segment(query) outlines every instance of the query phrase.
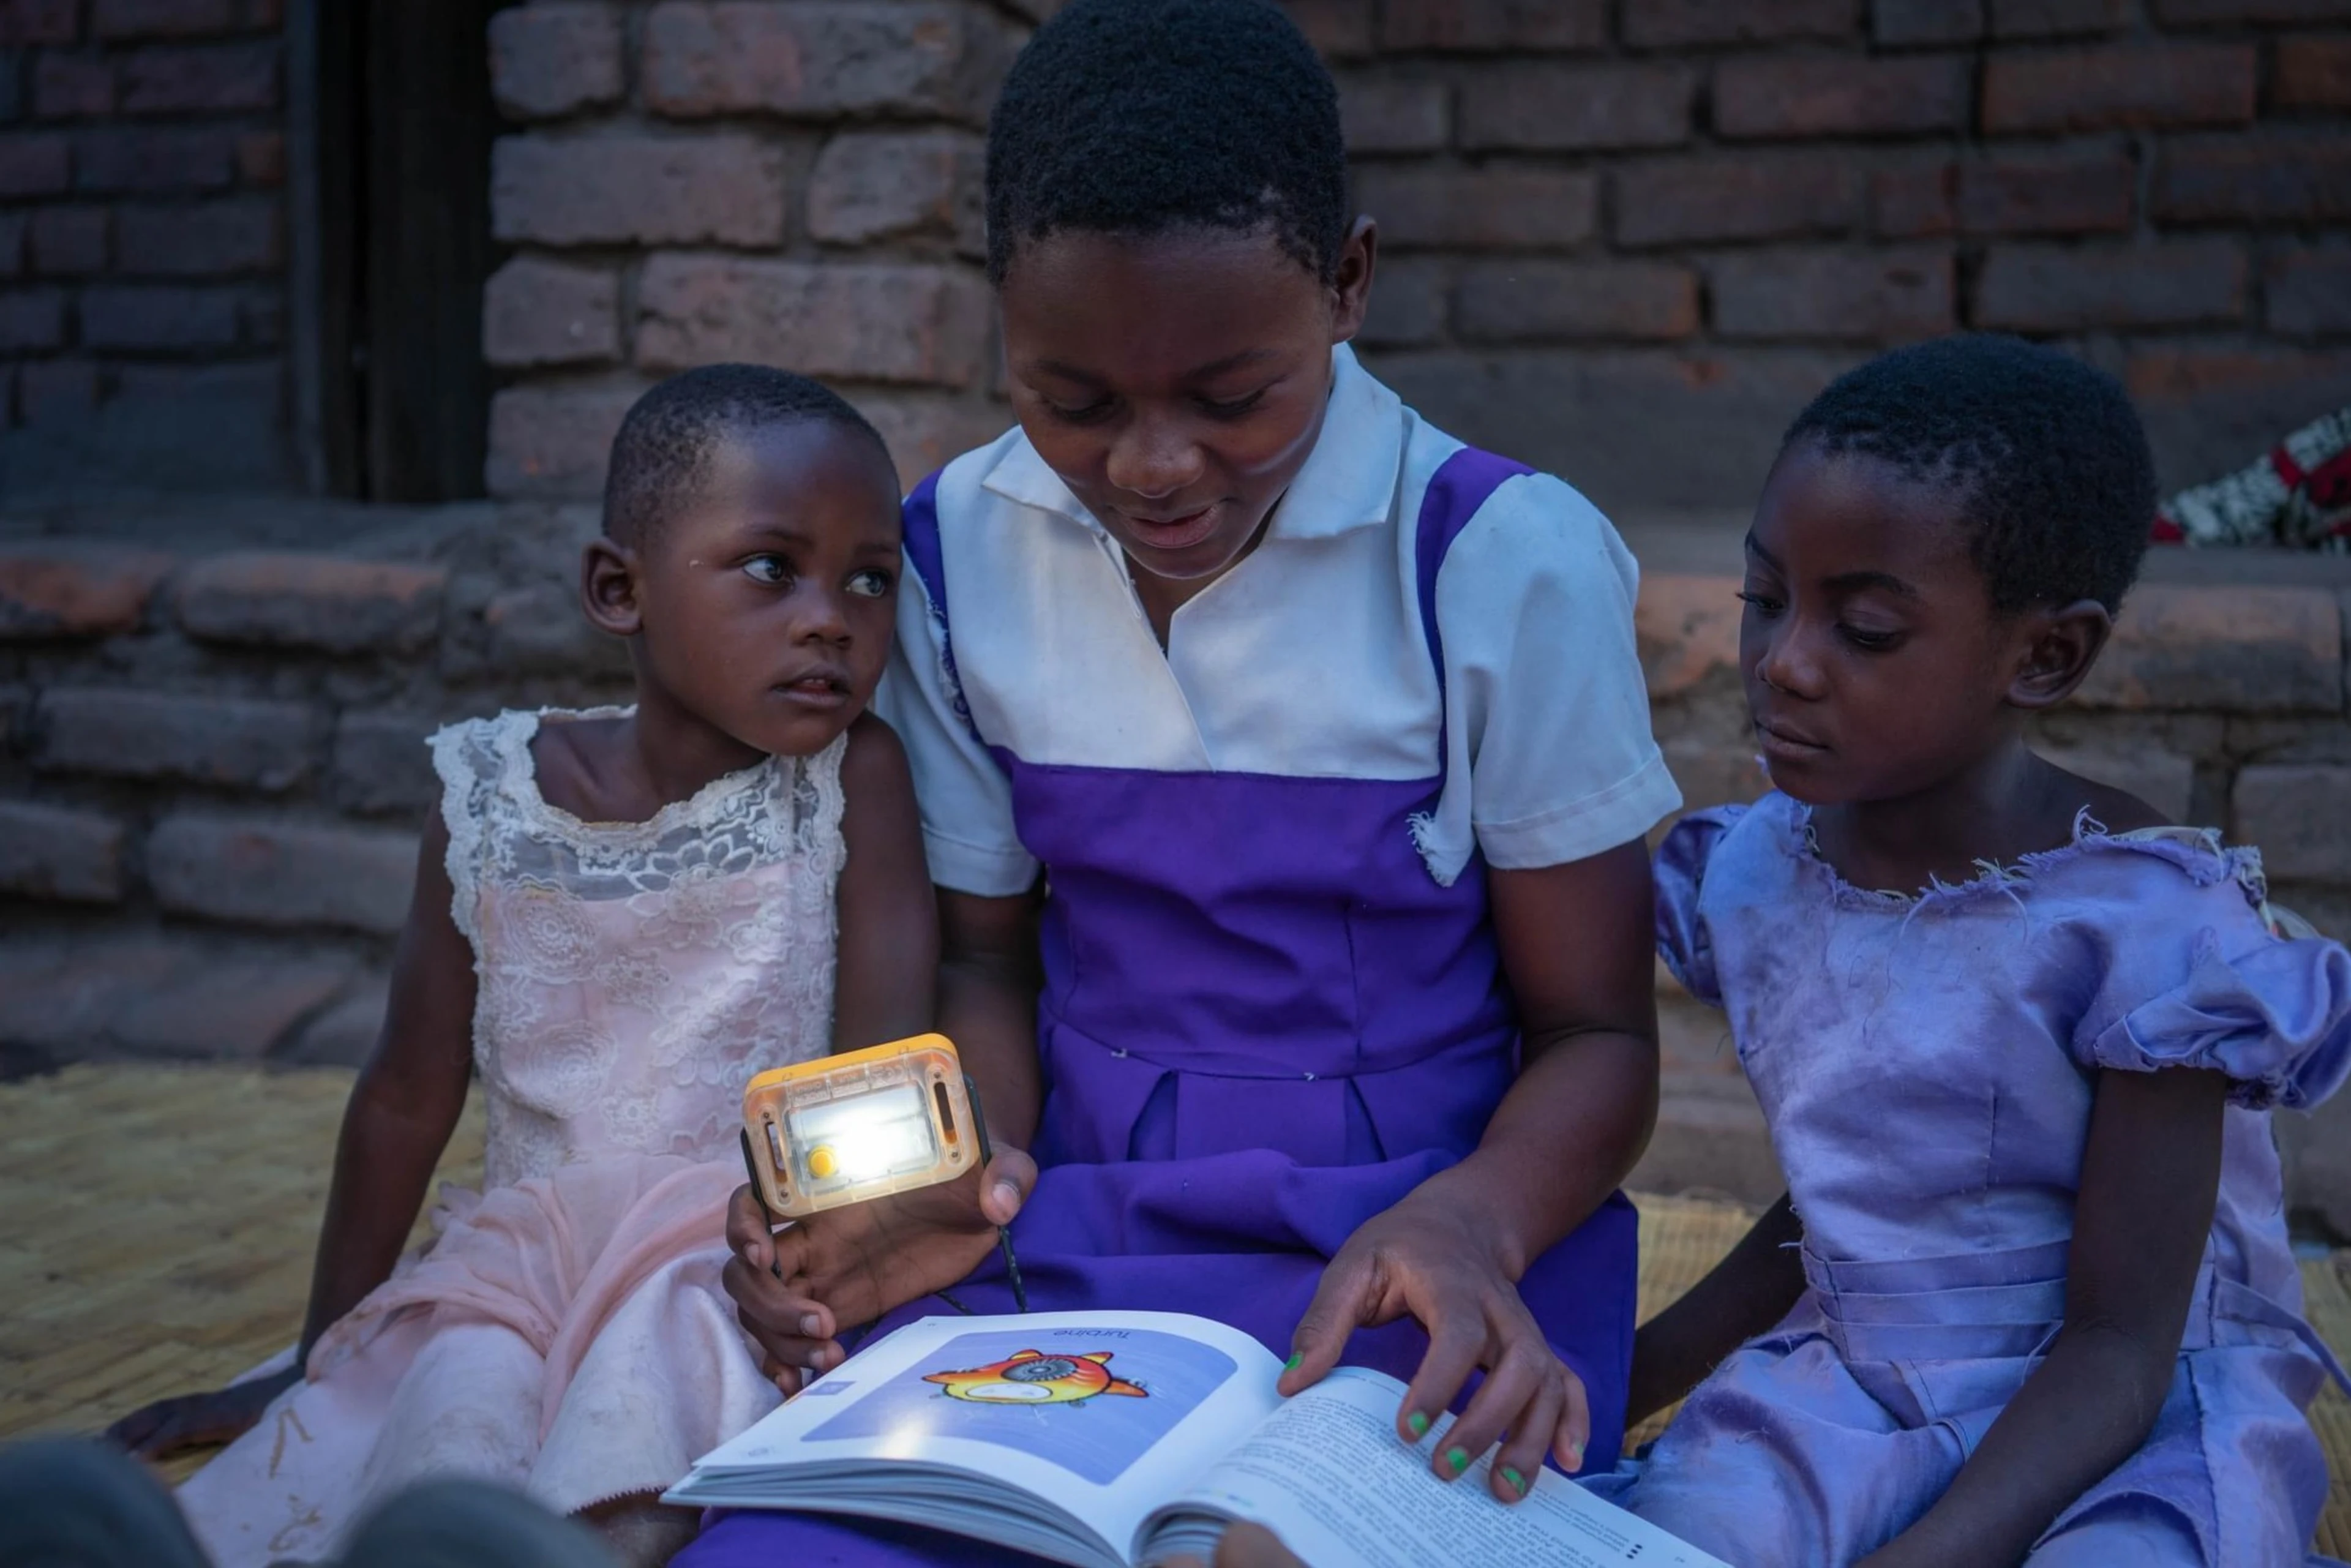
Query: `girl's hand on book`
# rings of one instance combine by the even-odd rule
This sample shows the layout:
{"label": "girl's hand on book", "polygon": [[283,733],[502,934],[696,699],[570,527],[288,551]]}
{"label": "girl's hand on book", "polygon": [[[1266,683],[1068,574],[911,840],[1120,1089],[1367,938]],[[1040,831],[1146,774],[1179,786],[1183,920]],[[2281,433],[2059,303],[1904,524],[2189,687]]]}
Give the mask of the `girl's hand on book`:
{"label": "girl's hand on book", "polygon": [[274,1399],[302,1379],[302,1368],[298,1364],[283,1371],[207,1393],[178,1396],[154,1402],[120,1419],[106,1432],[107,1438],[142,1458],[160,1459],[185,1450],[229,1442],[256,1425]]}
{"label": "girl's hand on book", "polygon": [[979,1176],[826,1211],[772,1233],[757,1195],[747,1184],[736,1189],[727,1212],[727,1241],[732,1253],[722,1278],[743,1327],[763,1351],[765,1371],[788,1396],[846,1358],[837,1337],[843,1326],[870,1322],[898,1307],[961,1281],[996,1249],[998,1228],[1011,1221],[1036,1180],[1035,1164],[1024,1151],[1000,1146]]}
{"label": "girl's hand on book", "polygon": [[[1307,1568],[1301,1559],[1285,1548],[1272,1532],[1257,1524],[1237,1522],[1221,1536],[1212,1568]],[[1169,1568],[1202,1568],[1196,1558],[1184,1557],[1172,1560]]]}
{"label": "girl's hand on book", "polygon": [[1398,1436],[1416,1444],[1479,1367],[1487,1377],[1431,1460],[1434,1472],[1449,1482],[1498,1440],[1502,1445],[1491,1469],[1491,1491],[1506,1503],[1524,1498],[1548,1448],[1571,1473],[1580,1469],[1591,1425],[1582,1380],[1557,1357],[1526,1305],[1478,1212],[1423,1189],[1361,1226],[1329,1265],[1293,1338],[1293,1356],[1278,1386],[1286,1397],[1316,1383],[1337,1364],[1353,1330],[1411,1316],[1425,1327],[1430,1344],[1397,1415]]}

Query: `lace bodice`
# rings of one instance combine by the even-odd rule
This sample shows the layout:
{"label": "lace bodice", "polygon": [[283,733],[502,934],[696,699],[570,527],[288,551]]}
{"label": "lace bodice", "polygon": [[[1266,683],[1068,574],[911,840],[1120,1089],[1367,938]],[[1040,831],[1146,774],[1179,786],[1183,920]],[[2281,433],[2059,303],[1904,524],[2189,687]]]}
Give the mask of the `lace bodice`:
{"label": "lace bodice", "polygon": [[620,709],[577,714],[510,712],[444,728],[431,741],[444,791],[455,921],[474,947],[477,982],[473,1051],[487,1104],[486,1186],[501,1186],[613,1150],[719,1158],[735,1138],[741,1087],[754,1072],[824,1054],[830,1049],[836,943],[835,889],[845,855],[840,767],[846,737],[811,758],[774,758],[719,779],[642,823],[588,823],[547,803],[539,791],[530,745],[542,722],[616,716]]}

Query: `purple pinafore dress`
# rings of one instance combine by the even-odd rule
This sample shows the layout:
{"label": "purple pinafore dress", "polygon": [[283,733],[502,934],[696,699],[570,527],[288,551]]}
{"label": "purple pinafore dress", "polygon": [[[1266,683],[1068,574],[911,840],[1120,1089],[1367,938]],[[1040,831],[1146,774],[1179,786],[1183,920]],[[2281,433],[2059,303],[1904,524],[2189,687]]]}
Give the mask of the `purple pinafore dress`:
{"label": "purple pinafore dress", "polygon": [[[1047,1092],[1034,1150],[1042,1174],[1012,1233],[1033,1310],[1147,1309],[1191,1312],[1235,1324],[1282,1355],[1327,1262],[1358,1227],[1474,1149],[1518,1069],[1518,1027],[1500,969],[1481,862],[1440,886],[1417,851],[1413,819],[1436,802],[1444,777],[1401,781],[1034,765],[991,746],[1009,779],[1020,839],[1046,868],[1039,1032]],[[1612,1466],[1621,1441],[1635,1312],[1636,1217],[1620,1194],[1530,1268],[1520,1288],[1550,1342],[1587,1385],[1593,1418],[1587,1468]],[[684,1568],[791,1564],[1013,1563],[1029,1558],[983,1543],[864,1521],[748,1512],[721,1516],[677,1562]],[[1525,468],[1464,448],[1434,475],[1416,520],[1417,593],[1429,658],[1444,667],[1434,592],[1447,547],[1498,485]],[[905,549],[939,616],[948,615],[933,479],[908,497]],[[1427,1343],[1416,1323],[1358,1332],[1344,1359],[1410,1378]],[[993,1260],[951,1292],[977,1313],[1014,1310]],[[884,1318],[878,1332],[951,1309],[929,1297]]]}

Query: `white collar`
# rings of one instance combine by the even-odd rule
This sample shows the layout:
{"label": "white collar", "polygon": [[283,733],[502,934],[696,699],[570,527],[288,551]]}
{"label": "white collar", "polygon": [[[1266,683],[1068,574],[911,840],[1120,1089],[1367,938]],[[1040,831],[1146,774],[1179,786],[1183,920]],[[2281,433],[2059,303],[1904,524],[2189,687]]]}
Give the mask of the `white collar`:
{"label": "white collar", "polygon": [[[1395,496],[1404,444],[1403,408],[1397,396],[1361,367],[1349,345],[1332,349],[1332,388],[1315,446],[1277,507],[1268,535],[1288,538],[1325,538],[1389,520]],[[1043,460],[1024,434],[1018,434],[981,481],[985,488],[1006,499],[1061,516],[1101,532],[1101,525]]]}

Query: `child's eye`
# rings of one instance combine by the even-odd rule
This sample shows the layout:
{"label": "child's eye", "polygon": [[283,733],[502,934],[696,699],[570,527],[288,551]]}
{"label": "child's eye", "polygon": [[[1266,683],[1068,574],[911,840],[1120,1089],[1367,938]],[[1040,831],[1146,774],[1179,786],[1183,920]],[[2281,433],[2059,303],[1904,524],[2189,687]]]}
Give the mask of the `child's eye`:
{"label": "child's eye", "polygon": [[860,596],[877,599],[887,596],[893,585],[894,580],[889,572],[879,570],[865,570],[853,574],[848,583],[849,591]]}
{"label": "child's eye", "polygon": [[1847,625],[1839,628],[1845,639],[1855,646],[1867,652],[1881,652],[1890,650],[1902,640],[1902,633],[1896,632],[1871,631]]}
{"label": "child's eye", "polygon": [[790,580],[792,574],[789,565],[783,558],[770,554],[756,556],[744,562],[742,570],[755,580],[766,585],[774,586],[780,585]]}
{"label": "child's eye", "polygon": [[1261,389],[1242,398],[1230,401],[1201,400],[1201,407],[1214,418],[1235,418],[1245,414],[1257,407],[1264,399],[1265,390]]}
{"label": "child's eye", "polygon": [[1043,399],[1044,406],[1057,420],[1074,424],[1086,424],[1095,423],[1106,416],[1113,405],[1111,400],[1105,399],[1078,407],[1069,407]]}
{"label": "child's eye", "polygon": [[1737,596],[1740,601],[1755,611],[1758,614],[1767,618],[1780,612],[1783,606],[1779,601],[1762,593],[1742,590]]}

